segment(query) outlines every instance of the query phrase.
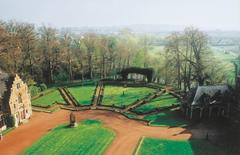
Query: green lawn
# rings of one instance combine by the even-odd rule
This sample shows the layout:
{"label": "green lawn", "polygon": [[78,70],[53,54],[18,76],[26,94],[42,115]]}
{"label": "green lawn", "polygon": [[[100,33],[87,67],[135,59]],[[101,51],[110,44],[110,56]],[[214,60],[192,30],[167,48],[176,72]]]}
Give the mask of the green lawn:
{"label": "green lawn", "polygon": [[151,138],[144,138],[139,150],[135,153],[138,155],[224,155],[224,153],[222,152],[215,146],[208,141],[204,140],[193,140],[187,141],[171,140],[167,140]]}
{"label": "green lawn", "polygon": [[79,86],[69,87],[68,89],[70,92],[79,103],[81,105],[90,105],[91,103],[92,98],[94,93],[95,87],[96,86],[90,85],[86,86]]}
{"label": "green lawn", "polygon": [[21,154],[26,155],[44,155],[42,154],[57,155],[59,154],[64,155],[72,154],[83,155],[99,155],[104,153],[110,143],[111,143],[115,136],[114,132],[108,129],[103,127],[101,122],[96,120],[86,120],[81,122],[78,126],[74,128],[70,128],[65,125],[61,125],[57,127],[51,131],[35,143]]}
{"label": "green lawn", "polygon": [[156,109],[157,108],[161,108],[168,107],[174,105],[178,104],[177,103],[177,98],[176,98],[173,96],[167,93],[163,94],[163,95],[159,97],[154,99],[148,103],[138,107],[132,111],[136,112],[145,113],[150,112]]}
{"label": "green lawn", "polygon": [[148,115],[145,116],[144,119],[145,120],[149,121],[150,125],[155,126],[160,126],[177,127],[181,127],[186,126],[190,123],[184,119],[183,116],[180,115],[181,112],[179,111],[167,111],[165,112],[161,112],[156,114]]}
{"label": "green lawn", "polygon": [[[123,107],[131,104],[137,100],[138,99],[144,98],[146,96],[150,93],[156,92],[155,91],[155,90],[150,88],[142,87],[126,87],[126,88],[119,86],[106,86],[104,90],[104,95],[102,103],[104,105],[113,105],[117,107]],[[124,91],[124,95],[123,93]]]}
{"label": "green lawn", "polygon": [[44,107],[51,106],[53,103],[57,102],[61,103],[65,103],[65,102],[60,93],[57,89],[40,97],[33,100],[32,101],[32,105],[40,106]]}

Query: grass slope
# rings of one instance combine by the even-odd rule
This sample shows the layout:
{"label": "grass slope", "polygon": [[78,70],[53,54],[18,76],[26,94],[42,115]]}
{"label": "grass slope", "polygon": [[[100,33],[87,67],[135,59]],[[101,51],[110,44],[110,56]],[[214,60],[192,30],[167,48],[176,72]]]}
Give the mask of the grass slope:
{"label": "grass slope", "polygon": [[181,113],[178,109],[177,111],[168,111],[155,114],[150,115],[146,115],[143,119],[149,121],[150,125],[155,126],[160,126],[177,127],[181,127],[186,126],[190,123],[185,120],[184,120],[180,114]]}
{"label": "grass slope", "polygon": [[56,102],[62,103],[66,103],[65,102],[60,93],[57,89],[40,97],[33,100],[32,101],[32,105],[40,106],[45,107],[50,106]]}
{"label": "grass slope", "polygon": [[166,140],[151,138],[144,138],[139,150],[136,154],[139,155],[160,155],[158,154],[165,155],[223,155],[224,153],[222,152],[212,144],[205,140],[192,140],[188,141],[170,140]]}
{"label": "grass slope", "polygon": [[[140,99],[144,97],[150,93],[154,92],[155,90],[150,88],[142,87],[126,87],[126,88],[118,86],[106,86],[104,91],[104,95],[102,103],[104,105],[113,105],[117,107],[121,107],[129,105],[136,101],[138,99]],[[124,96],[123,94],[124,91]]]}
{"label": "grass slope", "polygon": [[177,98],[176,98],[173,96],[167,93],[163,94],[163,95],[159,97],[154,99],[150,102],[141,106],[140,106],[133,110],[135,112],[145,113],[155,110],[157,108],[162,108],[171,106],[177,104]]}
{"label": "grass slope", "polygon": [[89,85],[87,86],[79,86],[69,87],[68,89],[70,92],[75,98],[79,103],[81,105],[90,105],[91,103],[91,102],[95,88],[95,86]]}
{"label": "grass slope", "polygon": [[101,122],[96,120],[85,120],[80,123],[77,127],[73,128],[69,128],[65,125],[61,125],[54,129],[49,133],[34,144],[29,148],[22,153],[24,155],[31,155],[48,154],[54,155],[61,154],[66,154],[89,155],[98,155],[103,154],[106,149],[108,146],[112,141],[115,135],[112,131],[103,127]]}

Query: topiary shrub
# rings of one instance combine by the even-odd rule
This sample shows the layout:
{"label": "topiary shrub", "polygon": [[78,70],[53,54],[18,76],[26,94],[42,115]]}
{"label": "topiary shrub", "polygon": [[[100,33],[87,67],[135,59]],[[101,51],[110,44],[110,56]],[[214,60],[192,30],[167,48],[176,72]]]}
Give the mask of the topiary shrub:
{"label": "topiary shrub", "polygon": [[43,91],[47,89],[47,85],[43,83],[42,82],[39,86],[42,92]]}

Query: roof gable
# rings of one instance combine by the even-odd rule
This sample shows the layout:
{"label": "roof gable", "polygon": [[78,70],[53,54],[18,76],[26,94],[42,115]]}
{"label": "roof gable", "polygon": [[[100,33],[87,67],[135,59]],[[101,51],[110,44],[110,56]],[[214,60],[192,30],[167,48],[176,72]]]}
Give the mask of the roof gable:
{"label": "roof gable", "polygon": [[228,86],[226,85],[221,85],[217,86],[198,86],[197,90],[192,103],[191,105],[200,105],[201,103],[199,101],[200,97],[204,94],[206,94],[210,96],[211,97],[213,97],[218,91],[222,92],[220,93],[223,94],[229,91],[230,91]]}

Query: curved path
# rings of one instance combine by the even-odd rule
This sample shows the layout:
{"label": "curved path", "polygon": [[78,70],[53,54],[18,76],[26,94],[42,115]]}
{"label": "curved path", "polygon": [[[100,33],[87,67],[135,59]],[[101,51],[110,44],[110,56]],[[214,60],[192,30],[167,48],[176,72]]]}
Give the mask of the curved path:
{"label": "curved path", "polygon": [[[78,121],[85,119],[98,119],[104,122],[104,126],[113,130],[116,134],[116,136],[112,143],[106,151],[105,154],[114,155],[128,155],[132,154],[137,146],[139,141],[142,136],[151,137],[171,139],[189,139],[192,135],[187,133],[183,134],[180,134],[186,130],[183,128],[177,128],[155,127],[151,127],[144,124],[138,121],[130,120],[119,114],[107,111],[95,110],[89,110],[85,111],[75,112]],[[12,155],[19,154],[44,135],[59,124],[68,122],[69,118],[70,111],[61,110],[52,114],[38,112],[34,112],[31,120],[27,123],[22,125],[16,129],[7,134],[1,142],[0,140],[0,154],[5,155]]]}

